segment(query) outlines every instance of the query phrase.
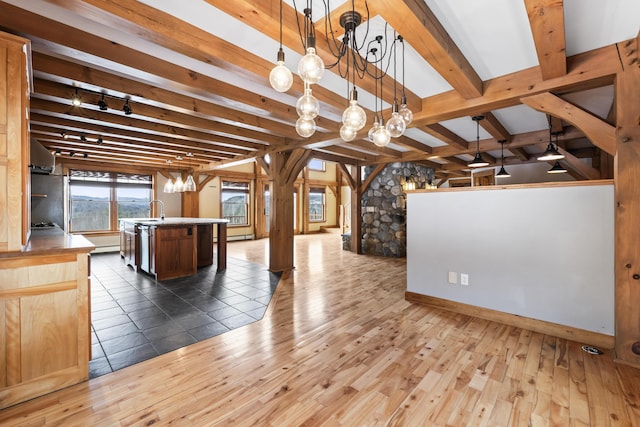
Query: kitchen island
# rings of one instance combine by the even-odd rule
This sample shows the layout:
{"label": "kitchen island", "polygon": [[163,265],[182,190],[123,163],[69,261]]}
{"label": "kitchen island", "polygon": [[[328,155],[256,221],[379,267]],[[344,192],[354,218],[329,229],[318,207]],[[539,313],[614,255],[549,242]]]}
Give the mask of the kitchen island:
{"label": "kitchen island", "polygon": [[138,218],[122,219],[120,227],[121,237],[121,254],[126,264],[131,266],[135,271],[141,270],[152,275],[158,280],[162,280],[190,276],[196,273],[198,268],[213,264],[213,225],[217,223],[217,271],[222,271],[226,269],[227,220],[214,218],[194,218],[173,217],[164,219],[154,218]]}

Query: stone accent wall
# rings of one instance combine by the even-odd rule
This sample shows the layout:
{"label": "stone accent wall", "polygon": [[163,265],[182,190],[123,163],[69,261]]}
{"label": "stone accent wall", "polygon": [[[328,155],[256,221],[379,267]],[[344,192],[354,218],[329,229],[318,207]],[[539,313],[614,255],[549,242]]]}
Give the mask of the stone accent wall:
{"label": "stone accent wall", "polygon": [[[416,188],[425,188],[425,184],[430,183],[434,177],[434,169],[407,162],[396,162],[387,165],[383,171],[375,177],[362,196],[362,251],[366,254],[394,257],[406,257],[406,198],[402,184],[409,176],[416,184]],[[365,170],[363,181],[374,170],[375,166],[368,166]]]}

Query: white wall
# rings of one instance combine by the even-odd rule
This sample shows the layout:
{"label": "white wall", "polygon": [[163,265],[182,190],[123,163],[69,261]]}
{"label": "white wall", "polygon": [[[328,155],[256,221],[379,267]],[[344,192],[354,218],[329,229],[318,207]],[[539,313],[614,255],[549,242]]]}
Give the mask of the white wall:
{"label": "white wall", "polygon": [[[604,185],[537,188],[488,189],[465,191],[450,190],[413,193],[408,195],[407,291],[611,335],[614,333],[614,185]],[[458,272],[458,284],[448,284],[448,272]],[[460,285],[460,273],[469,274],[469,286]]]}

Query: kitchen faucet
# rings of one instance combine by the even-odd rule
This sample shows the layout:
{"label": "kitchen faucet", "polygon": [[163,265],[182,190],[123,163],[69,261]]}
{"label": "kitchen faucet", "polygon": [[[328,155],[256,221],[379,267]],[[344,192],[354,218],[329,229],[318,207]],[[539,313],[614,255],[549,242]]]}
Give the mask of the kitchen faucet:
{"label": "kitchen faucet", "polygon": [[151,209],[154,202],[156,202],[160,204],[160,214],[161,220],[163,220],[165,219],[165,215],[164,204],[161,200],[155,199],[153,200],[151,200],[149,204],[149,209]]}

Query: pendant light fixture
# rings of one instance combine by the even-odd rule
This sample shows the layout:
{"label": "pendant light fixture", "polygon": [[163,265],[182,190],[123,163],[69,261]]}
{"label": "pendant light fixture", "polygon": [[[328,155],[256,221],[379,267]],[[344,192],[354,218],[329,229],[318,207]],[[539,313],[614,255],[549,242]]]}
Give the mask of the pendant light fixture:
{"label": "pendant light fixture", "polygon": [[277,64],[270,73],[269,80],[272,87],[279,92],[286,92],[291,88],[293,81],[293,76],[291,71],[284,65],[285,57],[282,42],[282,25],[283,21],[282,14],[282,4],[283,0],[281,0],[280,3],[280,45],[277,55]]}
{"label": "pendant light fixture", "polygon": [[82,99],[78,92],[78,88],[76,86],[74,95],[71,97],[71,101],[72,105],[76,107],[81,106],[82,102]]}
{"label": "pendant light fixture", "polygon": [[412,122],[413,118],[413,112],[408,108],[407,103],[407,98],[405,92],[405,49],[404,40],[402,36],[398,35],[397,40],[401,43],[402,47],[402,87],[401,104],[399,110],[399,114],[405,122],[405,128]]}
{"label": "pendant light fixture", "polygon": [[178,161],[178,175],[175,181],[174,186],[174,192],[184,192],[184,183],[181,176],[180,163],[182,159],[182,157],[180,156],[176,156],[176,160]]}
{"label": "pendant light fixture", "polygon": [[547,173],[554,174],[568,173],[567,172],[567,170],[561,165],[559,161],[555,161],[555,162],[551,169],[548,170]]}
{"label": "pendant light fixture", "polygon": [[[548,145],[546,149],[536,160],[543,161],[550,161],[563,159],[565,156],[559,152],[557,148],[557,143],[555,147],[552,141],[552,134],[553,136],[552,129],[551,118],[549,115],[549,141]],[[557,137],[558,133],[555,133],[556,137],[556,143],[557,141]]]}
{"label": "pendant light fixture", "polygon": [[497,142],[501,144],[501,167],[499,171],[496,175],[497,178],[504,178],[512,176],[505,170],[504,165],[504,145],[506,142],[506,140],[500,140]]}
{"label": "pendant light fixture", "polygon": [[376,146],[381,147],[386,147],[390,142],[391,136],[389,131],[385,125],[384,118],[382,111],[382,103],[383,83],[383,79],[379,79],[380,83],[380,95],[381,93],[380,102],[380,120],[379,125],[373,134],[373,142]]}
{"label": "pendant light fixture", "polygon": [[301,59],[298,64],[298,73],[302,80],[308,84],[311,85],[319,82],[324,73],[324,64],[321,58],[315,53],[316,41],[314,25],[312,19],[312,9],[309,1],[304,11],[304,28],[306,39],[305,50],[306,54]]}
{"label": "pendant light fixture", "polygon": [[172,160],[168,159],[166,162],[169,168],[169,175],[170,177],[165,184],[163,190],[166,193],[173,193],[174,191],[174,185],[173,181],[171,177],[171,168]]}
{"label": "pendant light fixture", "polygon": [[[402,135],[406,128],[406,124],[403,118],[400,116],[398,102],[396,94],[396,89],[397,85],[396,80],[397,75],[396,74],[397,69],[396,64],[396,47],[395,42],[393,46],[394,52],[393,51],[394,77],[394,98],[392,111],[392,115],[386,125],[388,131],[391,137],[396,138]],[[394,36],[394,40],[396,39]]]}
{"label": "pendant light fixture", "polygon": [[472,116],[472,120],[476,122],[477,126],[477,140],[476,138],[477,145],[477,149],[476,154],[473,160],[467,165],[474,168],[487,166],[490,164],[484,160],[481,155],[479,148],[479,122],[485,118],[481,115]]}
{"label": "pendant light fixture", "polygon": [[188,192],[192,192],[196,191],[196,184],[192,175],[191,163],[191,159],[194,155],[190,152],[189,152],[185,154],[188,157],[189,161],[189,173],[184,185],[184,191]]}

